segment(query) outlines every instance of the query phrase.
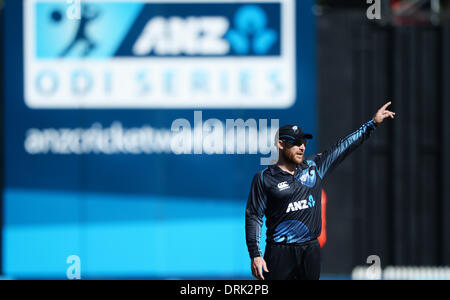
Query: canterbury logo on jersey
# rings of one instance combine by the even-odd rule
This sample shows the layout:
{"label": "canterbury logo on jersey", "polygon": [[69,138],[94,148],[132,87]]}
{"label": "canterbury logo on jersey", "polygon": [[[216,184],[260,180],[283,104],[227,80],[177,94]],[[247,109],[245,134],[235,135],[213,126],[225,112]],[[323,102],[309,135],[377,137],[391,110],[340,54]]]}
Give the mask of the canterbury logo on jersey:
{"label": "canterbury logo on jersey", "polygon": [[315,201],[311,194],[308,198],[308,200],[302,200],[293,202],[289,204],[287,209],[286,212],[287,213],[291,212],[292,211],[296,211],[306,209],[311,207],[311,208],[315,206]]}
{"label": "canterbury logo on jersey", "polygon": [[277,185],[280,192],[281,191],[287,189],[290,187],[288,183],[285,181],[283,182],[282,182]]}

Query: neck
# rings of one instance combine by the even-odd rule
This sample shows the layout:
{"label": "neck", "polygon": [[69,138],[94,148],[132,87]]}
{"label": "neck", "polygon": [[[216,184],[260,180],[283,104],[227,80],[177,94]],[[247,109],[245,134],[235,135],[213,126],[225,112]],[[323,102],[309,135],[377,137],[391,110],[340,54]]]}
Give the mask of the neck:
{"label": "neck", "polygon": [[284,157],[280,156],[278,162],[277,161],[277,166],[284,171],[285,171],[293,175],[297,166],[298,165],[294,163],[285,159]]}

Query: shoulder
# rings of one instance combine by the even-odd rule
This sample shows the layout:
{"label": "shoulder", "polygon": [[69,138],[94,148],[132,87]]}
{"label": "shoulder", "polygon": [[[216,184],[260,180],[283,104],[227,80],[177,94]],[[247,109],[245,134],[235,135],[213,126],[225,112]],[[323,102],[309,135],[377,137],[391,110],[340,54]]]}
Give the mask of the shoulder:
{"label": "shoulder", "polygon": [[269,168],[270,167],[265,167],[265,168],[259,171],[255,176],[255,177],[259,177],[259,178],[262,184],[263,182],[264,184],[264,177],[268,175],[270,173]]}
{"label": "shoulder", "polygon": [[313,155],[309,157],[305,160],[305,162],[308,166],[309,167],[317,166],[316,161],[322,154],[323,153],[319,153],[314,155]]}
{"label": "shoulder", "polygon": [[268,184],[267,183],[271,181],[269,177],[270,175],[270,169],[267,167],[260,170],[254,175],[252,184],[255,185],[259,186],[264,187]]}

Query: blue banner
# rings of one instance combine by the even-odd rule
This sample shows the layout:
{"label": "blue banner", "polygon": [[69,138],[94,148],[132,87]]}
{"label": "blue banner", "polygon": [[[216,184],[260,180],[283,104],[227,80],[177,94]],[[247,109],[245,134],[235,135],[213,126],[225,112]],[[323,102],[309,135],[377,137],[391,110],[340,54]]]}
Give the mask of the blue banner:
{"label": "blue banner", "polygon": [[[3,247],[3,271],[6,276],[28,278],[66,278],[67,258],[72,255],[80,256],[82,278],[108,277],[183,278],[250,278],[249,259],[245,243],[244,212],[252,176],[263,168],[262,158],[270,157],[275,124],[299,124],[305,132],[316,133],[315,22],[311,9],[313,1],[96,1],[82,1],[80,5],[48,0],[5,0],[4,41],[5,169]],[[307,146],[307,154],[315,153],[317,144],[313,141]]]}

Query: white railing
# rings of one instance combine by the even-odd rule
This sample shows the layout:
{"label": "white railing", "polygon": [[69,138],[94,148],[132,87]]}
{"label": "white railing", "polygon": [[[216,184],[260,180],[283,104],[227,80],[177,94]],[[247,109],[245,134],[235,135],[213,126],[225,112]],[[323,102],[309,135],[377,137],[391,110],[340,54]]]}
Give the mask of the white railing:
{"label": "white railing", "polygon": [[352,280],[368,280],[372,279],[395,280],[450,280],[450,267],[427,267],[405,266],[388,266],[378,274],[382,275],[375,279],[367,266],[358,266],[353,269],[352,274]]}

